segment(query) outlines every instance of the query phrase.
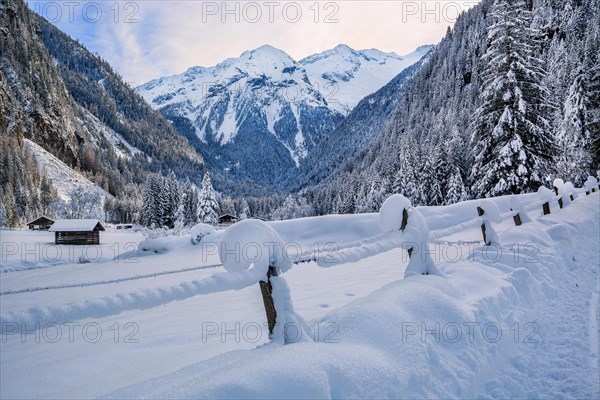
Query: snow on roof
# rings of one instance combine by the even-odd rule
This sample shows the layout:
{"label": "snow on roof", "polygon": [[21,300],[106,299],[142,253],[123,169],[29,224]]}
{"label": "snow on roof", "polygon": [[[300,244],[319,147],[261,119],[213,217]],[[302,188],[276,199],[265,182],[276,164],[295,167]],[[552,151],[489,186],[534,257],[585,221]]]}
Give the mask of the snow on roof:
{"label": "snow on roof", "polygon": [[54,222],[54,220],[50,218],[45,216],[46,215],[42,215],[42,216],[36,218],[28,222],[27,221],[27,225],[36,223],[37,222],[43,219]]}
{"label": "snow on roof", "polygon": [[100,230],[106,230],[98,219],[59,219],[53,224],[49,230],[51,232],[76,232],[91,231],[95,229],[97,225],[100,225]]}

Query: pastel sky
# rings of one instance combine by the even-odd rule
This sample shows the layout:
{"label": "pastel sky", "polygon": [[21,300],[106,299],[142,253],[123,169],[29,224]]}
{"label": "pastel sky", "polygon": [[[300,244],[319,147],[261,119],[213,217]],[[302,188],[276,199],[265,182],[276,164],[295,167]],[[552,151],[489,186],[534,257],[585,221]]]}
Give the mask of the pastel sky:
{"label": "pastel sky", "polygon": [[448,27],[452,26],[458,14],[477,4],[477,0],[441,1],[350,0],[336,1],[247,1],[149,0],[122,1],[106,0],[89,1],[67,0],[62,1],[28,0],[30,8],[35,11],[106,60],[131,84],[141,84],[153,78],[181,73],[191,66],[211,66],[231,57],[237,57],[244,51],[268,44],[283,50],[297,60],[344,43],[355,49],[376,48],[380,50],[406,54],[423,44],[435,44],[442,38]]}

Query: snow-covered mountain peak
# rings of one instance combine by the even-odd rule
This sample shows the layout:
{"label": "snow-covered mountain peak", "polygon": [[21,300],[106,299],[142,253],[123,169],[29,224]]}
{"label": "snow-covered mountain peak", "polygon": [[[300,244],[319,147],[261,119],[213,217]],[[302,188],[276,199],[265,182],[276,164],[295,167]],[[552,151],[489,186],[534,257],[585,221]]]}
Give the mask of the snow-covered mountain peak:
{"label": "snow-covered mountain peak", "polygon": [[[401,57],[393,53],[385,53],[374,49],[359,51],[342,44],[330,50],[296,61],[285,52],[268,44],[245,52],[236,58],[230,58],[212,67],[192,67],[182,74],[156,79],[139,87],[140,94],[188,137],[197,138],[203,145],[196,145],[208,162],[212,160],[228,173],[238,173],[262,183],[272,184],[276,173],[282,173],[299,166],[303,158],[329,134],[363,97],[379,89],[404,69],[419,60],[422,54]],[[267,156],[253,164],[243,161],[263,152]],[[265,165],[264,158],[270,158],[273,166]]]}
{"label": "snow-covered mountain peak", "polygon": [[295,61],[286,53],[284,51],[267,44],[265,44],[255,49],[246,51],[240,55],[239,59],[244,60],[258,60],[262,63],[275,62],[282,61],[286,63],[295,63]]}
{"label": "snow-covered mountain peak", "polygon": [[415,51],[405,56],[400,56],[392,52],[385,52],[375,49],[355,50],[344,44],[340,44],[334,48],[302,59],[299,63],[303,65],[311,82],[323,95],[327,100],[330,107],[343,114],[348,114],[360,100],[383,86],[403,70],[421,59],[426,52],[430,50],[432,46],[422,46]]}

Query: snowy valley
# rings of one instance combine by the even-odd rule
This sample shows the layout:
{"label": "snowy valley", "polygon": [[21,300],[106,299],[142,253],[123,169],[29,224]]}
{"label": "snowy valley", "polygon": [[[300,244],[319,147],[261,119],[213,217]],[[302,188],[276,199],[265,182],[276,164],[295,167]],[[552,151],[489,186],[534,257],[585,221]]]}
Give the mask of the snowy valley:
{"label": "snowy valley", "polygon": [[[600,399],[600,3],[596,0],[483,0],[460,11],[452,21],[412,2],[286,2],[282,17],[250,20],[248,12],[277,2],[96,2],[85,2],[83,16],[75,3],[0,0],[0,399],[158,398],[163,399]],[[297,22],[290,20],[292,7],[305,7]],[[88,11],[95,6],[104,11],[92,22]],[[47,13],[58,6],[59,18]]]}
{"label": "snowy valley", "polygon": [[[269,223],[247,220],[207,235],[194,246],[189,235],[148,240],[136,232],[107,231],[98,250],[62,245],[58,257],[49,233],[2,232],[3,265],[0,293],[2,304],[1,398],[80,397],[134,398],[326,398],[337,397],[422,398],[594,398],[598,392],[599,278],[600,194],[595,180],[595,193],[586,196],[585,189],[573,192],[575,198],[561,209],[557,199],[568,199],[568,192],[550,196],[551,215],[543,215],[542,206],[546,193],[471,201],[445,207],[411,207],[406,198],[374,214],[317,217]],[[274,295],[280,327],[271,343],[259,284],[269,263],[279,268],[279,277],[271,278]],[[414,265],[423,265],[424,259],[414,249],[410,258],[406,248],[429,247],[430,275],[414,274]],[[232,239],[243,247],[251,243],[269,253],[222,253],[221,246],[233,246]],[[264,229],[271,230],[282,247],[268,246],[260,239]],[[397,204],[408,208],[408,225],[401,233]],[[493,242],[487,247],[482,240],[481,221],[486,223]],[[523,224],[515,227],[512,209],[519,209]],[[92,264],[79,264],[76,259],[85,251]],[[478,217],[476,207],[484,207],[489,218]],[[318,260],[300,263],[303,252]]]}

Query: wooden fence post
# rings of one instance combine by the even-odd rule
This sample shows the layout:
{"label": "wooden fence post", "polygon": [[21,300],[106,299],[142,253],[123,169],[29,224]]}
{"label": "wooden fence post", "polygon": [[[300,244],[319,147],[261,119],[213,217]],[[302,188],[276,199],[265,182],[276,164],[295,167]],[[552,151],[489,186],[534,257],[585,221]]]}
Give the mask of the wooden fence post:
{"label": "wooden fence post", "polygon": [[561,196],[558,200],[558,203],[561,210],[563,207],[563,200]]}
{"label": "wooden fence post", "polygon": [[574,201],[574,195],[572,194],[570,194],[570,200],[573,201]]}
{"label": "wooden fence post", "polygon": [[401,227],[400,226],[401,231],[404,231],[405,227],[406,229],[408,218],[408,213],[405,207],[403,210],[402,218]]}
{"label": "wooden fence post", "polygon": [[267,273],[267,281],[260,280],[259,283],[262,295],[267,318],[269,333],[269,338],[272,338],[273,333],[276,321],[277,314],[274,303],[272,295],[272,285],[270,281],[270,276],[278,276],[276,268],[272,266],[270,266]]}
{"label": "wooden fence post", "polygon": [[[522,225],[522,221],[519,213],[518,213],[512,217],[514,221],[516,226],[518,226]],[[512,207],[511,210],[512,211],[513,211]]]}
{"label": "wooden fence post", "polygon": [[[489,245],[488,241],[487,240],[486,233],[485,220],[481,225],[482,235],[483,233],[483,238],[485,245]],[[485,212],[482,208],[478,206],[477,208],[478,214],[481,218],[485,213]]]}
{"label": "wooden fence post", "polygon": [[550,214],[551,213],[550,208],[549,202],[545,202],[542,206],[543,206],[543,214],[546,215]]}
{"label": "wooden fence post", "polygon": [[[405,207],[403,210],[402,216],[402,220],[400,230],[403,231],[404,231],[407,225],[408,221],[408,213]],[[411,247],[407,249],[407,251],[409,256],[409,260],[411,258],[413,251],[413,247]]]}

